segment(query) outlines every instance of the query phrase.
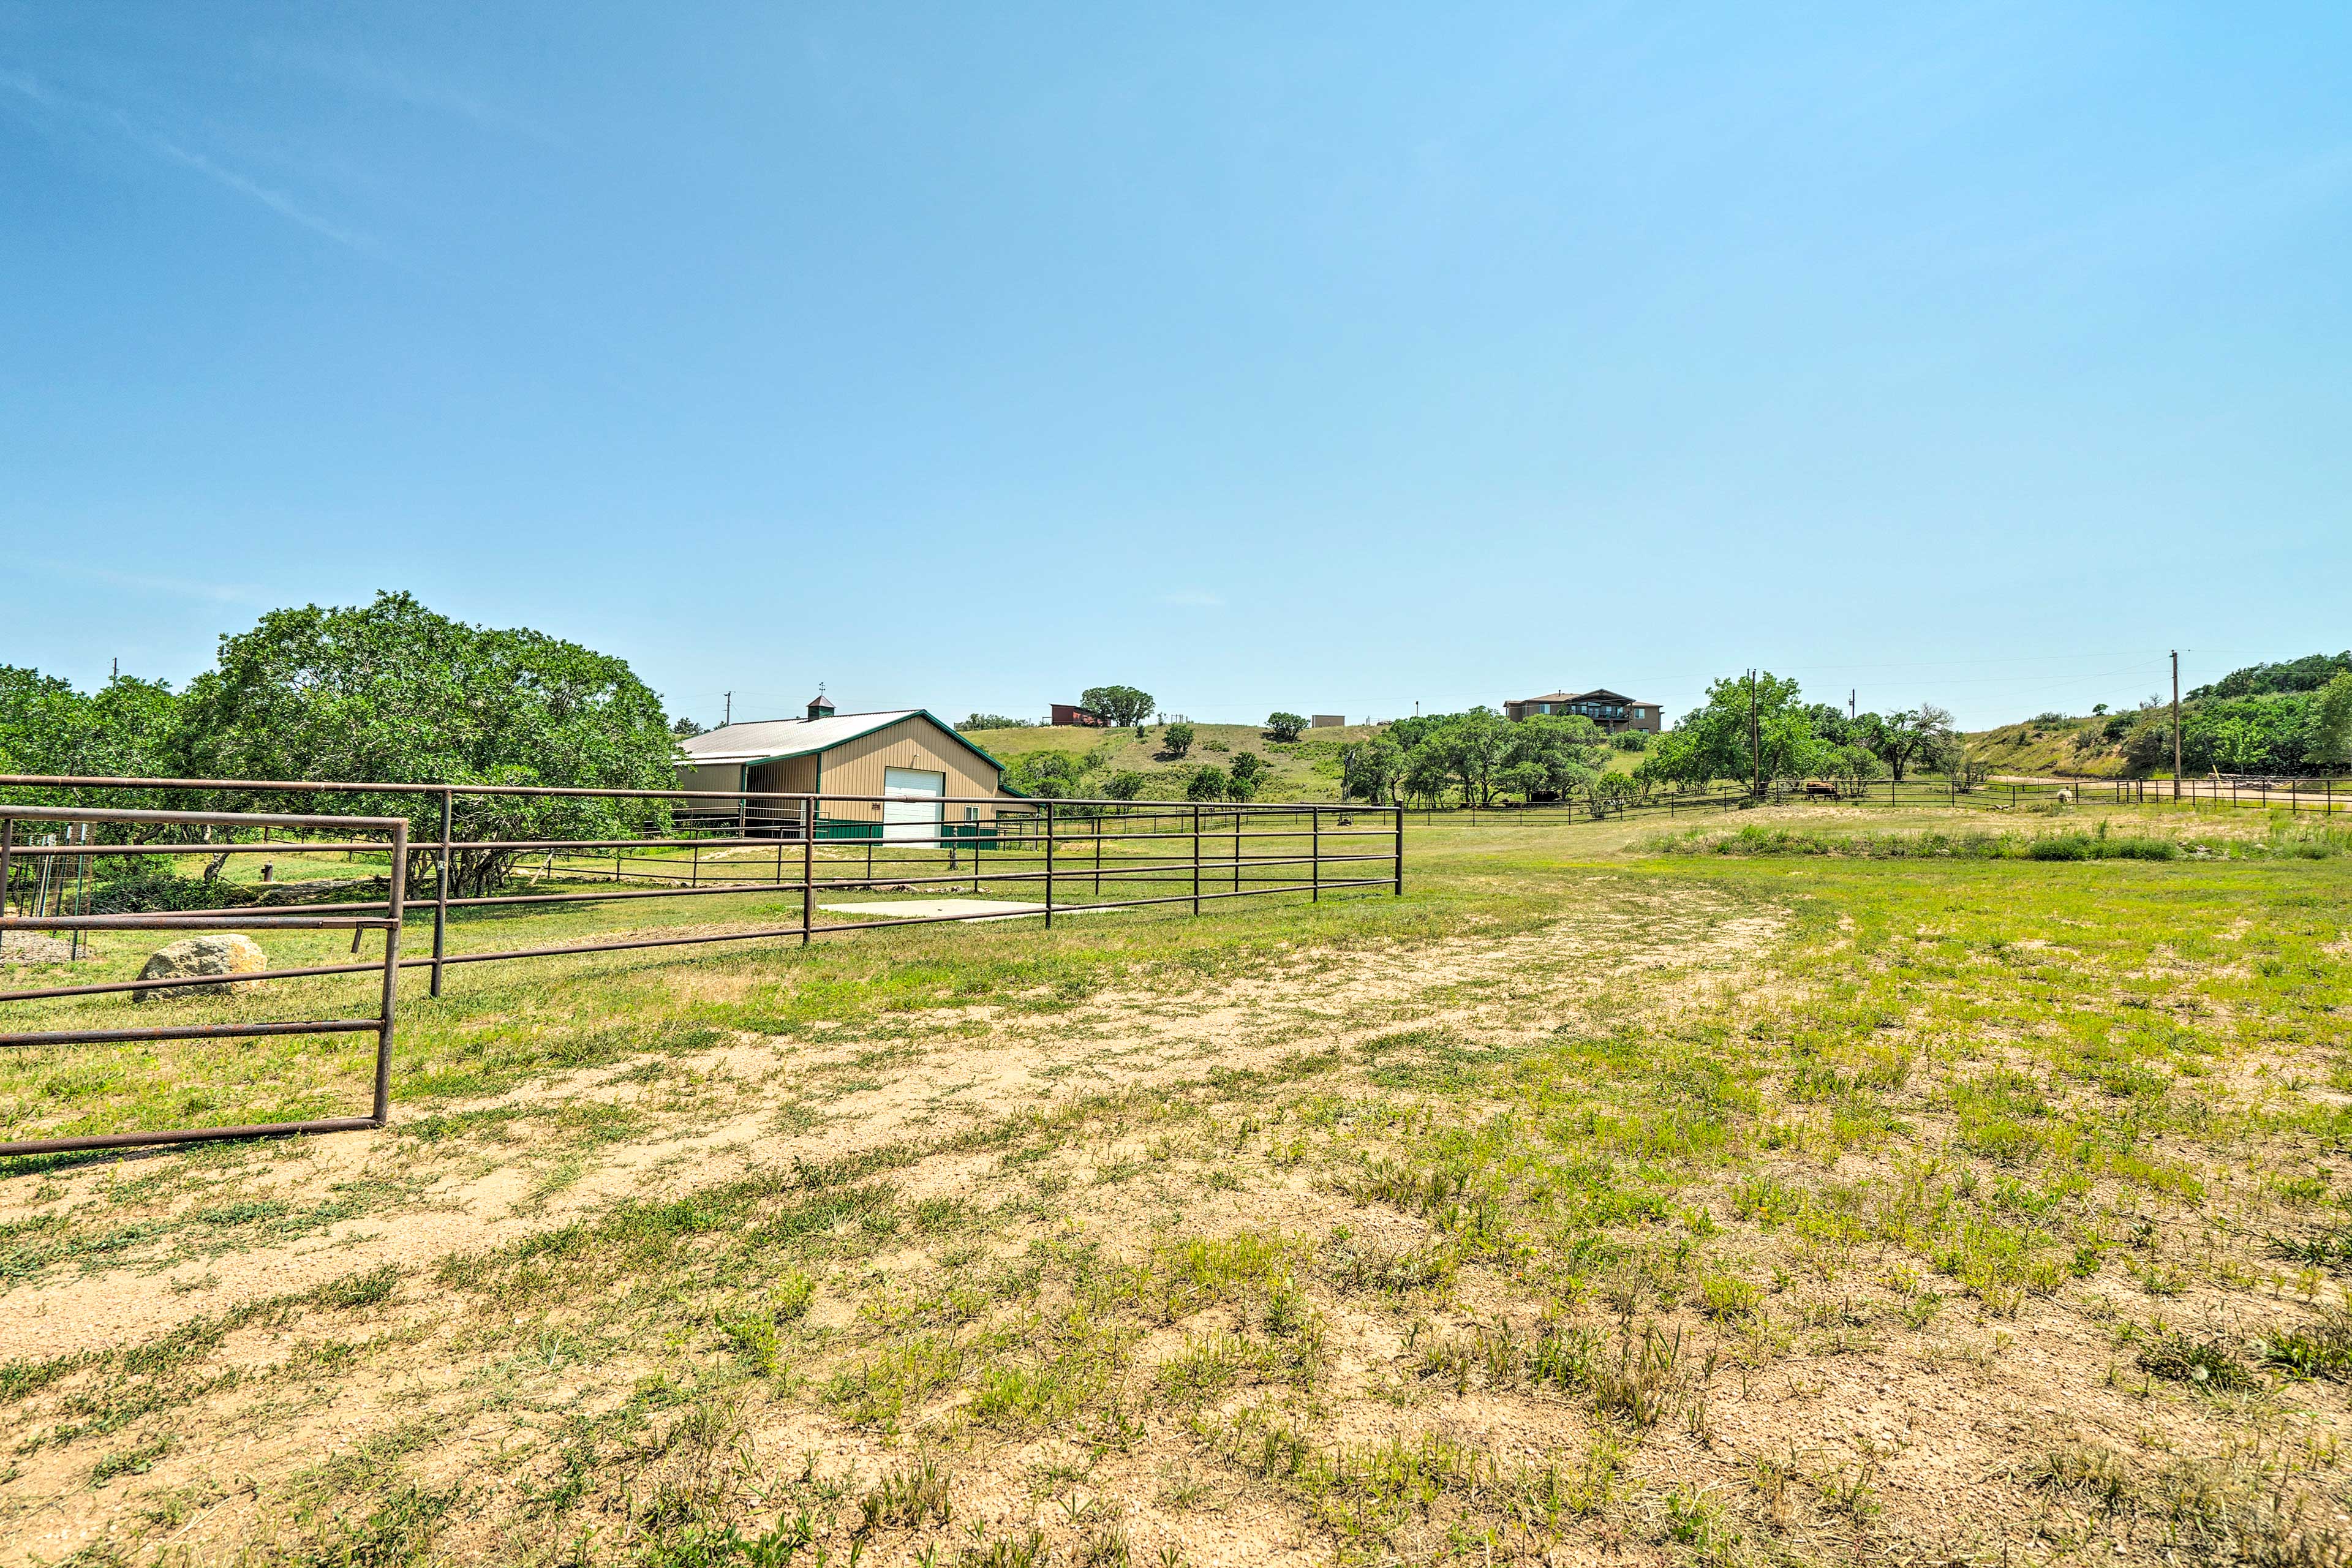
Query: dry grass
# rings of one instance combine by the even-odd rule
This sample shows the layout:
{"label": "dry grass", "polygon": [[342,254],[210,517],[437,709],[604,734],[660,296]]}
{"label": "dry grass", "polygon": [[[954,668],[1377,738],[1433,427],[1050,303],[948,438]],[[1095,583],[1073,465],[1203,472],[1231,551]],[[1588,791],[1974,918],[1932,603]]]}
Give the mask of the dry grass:
{"label": "dry grass", "polygon": [[[398,1125],[387,1134],[109,1161],[26,1163],[0,1181],[4,1561],[1080,1563],[1650,1558],[1713,1564],[1894,1557],[2333,1564],[2346,1560],[2344,1237],[2346,861],[1924,862],[1839,856],[1638,858],[1639,829],[1442,829],[1418,843],[1412,898],[1103,931],[905,932],[861,951],[570,965],[554,977],[488,978],[415,1015]],[[13,1081],[101,1097],[62,1055]]]}

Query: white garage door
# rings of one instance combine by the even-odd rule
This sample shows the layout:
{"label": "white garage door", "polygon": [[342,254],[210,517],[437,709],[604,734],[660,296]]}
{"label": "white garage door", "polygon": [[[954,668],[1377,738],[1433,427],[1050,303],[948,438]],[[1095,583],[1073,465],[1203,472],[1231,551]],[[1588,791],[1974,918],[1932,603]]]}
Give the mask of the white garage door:
{"label": "white garage door", "polygon": [[883,837],[885,840],[937,844],[943,817],[944,773],[908,769],[886,768],[883,811]]}

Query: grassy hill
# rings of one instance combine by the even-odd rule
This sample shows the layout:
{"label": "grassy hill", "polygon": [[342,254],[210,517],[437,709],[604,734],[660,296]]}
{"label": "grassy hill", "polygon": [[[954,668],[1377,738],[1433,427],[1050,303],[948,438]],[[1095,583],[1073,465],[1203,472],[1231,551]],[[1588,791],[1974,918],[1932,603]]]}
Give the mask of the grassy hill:
{"label": "grassy hill", "polygon": [[1274,770],[1260,799],[1338,800],[1342,752],[1380,733],[1379,726],[1360,725],[1309,731],[1297,743],[1274,743],[1257,725],[1194,723],[1195,739],[1187,756],[1179,760],[1166,754],[1163,725],[1147,726],[1148,740],[1136,741],[1134,729],[1108,731],[1070,727],[1028,727],[961,731],[969,741],[1009,765],[1023,757],[1046,752],[1095,760],[1097,780],[1128,769],[1145,774],[1148,798],[1181,798],[1189,773],[1204,763],[1226,767],[1234,754],[1246,750],[1263,756]]}
{"label": "grassy hill", "polygon": [[2043,717],[1964,735],[1969,759],[1990,764],[1997,773],[2120,778],[2129,773],[2119,742],[2105,740],[2105,717]]}
{"label": "grassy hill", "polygon": [[[1163,726],[1149,726],[1146,741],[1137,742],[1133,729],[1113,731],[1038,726],[961,731],[969,741],[1009,765],[1023,757],[1046,752],[1096,760],[1096,781],[1129,769],[1146,775],[1146,798],[1181,799],[1189,772],[1204,763],[1226,767],[1238,752],[1255,752],[1274,769],[1259,798],[1267,800],[1338,801],[1343,751],[1380,734],[1384,725],[1355,725],[1308,731],[1295,743],[1275,743],[1257,725],[1194,723],[1195,739],[1188,755],[1181,761],[1166,755]],[[1609,752],[1609,771],[1629,772],[1642,761],[1640,752]]]}

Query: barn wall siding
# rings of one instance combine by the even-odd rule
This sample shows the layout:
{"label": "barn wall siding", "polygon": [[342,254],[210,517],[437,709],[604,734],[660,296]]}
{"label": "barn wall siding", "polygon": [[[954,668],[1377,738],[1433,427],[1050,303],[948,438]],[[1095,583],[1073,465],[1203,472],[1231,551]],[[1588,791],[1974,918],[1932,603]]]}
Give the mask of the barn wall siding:
{"label": "barn wall siding", "polygon": [[[992,802],[1000,791],[996,772],[964,745],[922,716],[913,715],[829,750],[824,755],[820,792],[826,796],[883,795],[887,768],[915,769],[945,774],[946,818],[951,824],[963,820],[965,805],[954,797],[983,797]],[[824,804],[824,816],[832,822],[848,825],[880,822],[879,803],[856,803],[833,799]],[[992,820],[995,809],[992,804],[980,805],[981,820]]]}

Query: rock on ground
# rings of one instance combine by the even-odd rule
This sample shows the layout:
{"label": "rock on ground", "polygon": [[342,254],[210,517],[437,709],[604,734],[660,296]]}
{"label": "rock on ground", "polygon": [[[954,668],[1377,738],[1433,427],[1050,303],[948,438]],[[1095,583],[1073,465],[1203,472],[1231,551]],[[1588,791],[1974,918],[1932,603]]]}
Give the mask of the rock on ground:
{"label": "rock on ground", "polygon": [[[195,936],[171,942],[150,956],[138,977],[142,980],[205,975],[229,975],[259,972],[268,967],[265,954],[257,943],[241,934]],[[221,984],[140,989],[131,992],[134,1002],[184,995],[224,994],[243,987],[225,981]]]}

